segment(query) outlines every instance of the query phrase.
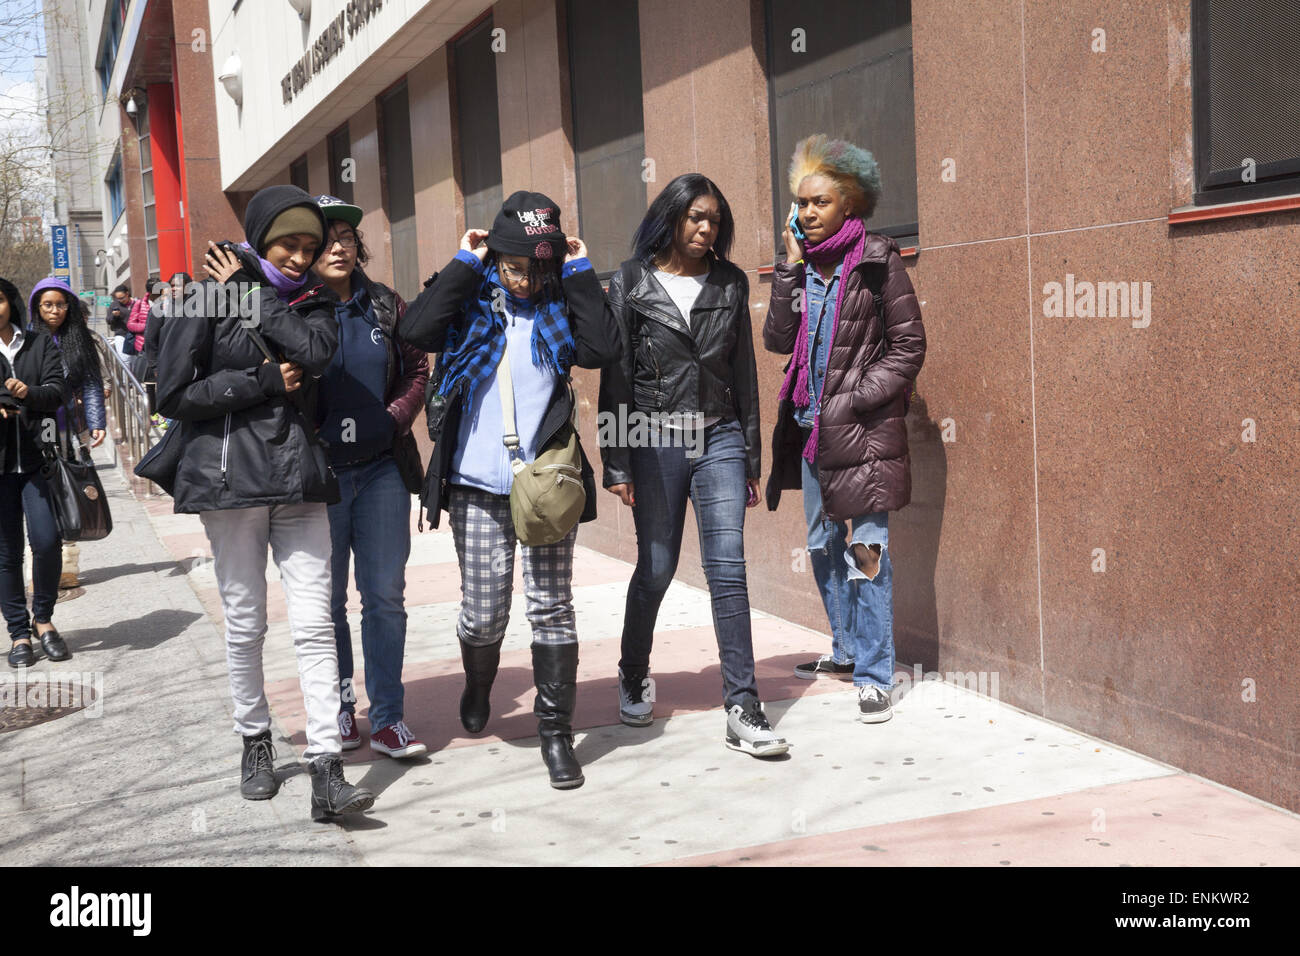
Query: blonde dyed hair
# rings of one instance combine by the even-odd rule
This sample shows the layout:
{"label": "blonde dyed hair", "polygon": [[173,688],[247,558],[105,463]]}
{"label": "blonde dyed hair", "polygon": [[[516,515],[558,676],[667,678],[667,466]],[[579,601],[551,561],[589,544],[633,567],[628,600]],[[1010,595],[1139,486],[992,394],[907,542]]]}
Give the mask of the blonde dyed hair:
{"label": "blonde dyed hair", "polygon": [[871,215],[881,195],[881,183],[878,164],[870,152],[844,140],[832,139],[825,134],[818,133],[797,142],[788,170],[789,186],[792,194],[797,195],[800,184],[809,176],[820,175],[827,177],[846,201],[851,204],[854,214],[865,219]]}

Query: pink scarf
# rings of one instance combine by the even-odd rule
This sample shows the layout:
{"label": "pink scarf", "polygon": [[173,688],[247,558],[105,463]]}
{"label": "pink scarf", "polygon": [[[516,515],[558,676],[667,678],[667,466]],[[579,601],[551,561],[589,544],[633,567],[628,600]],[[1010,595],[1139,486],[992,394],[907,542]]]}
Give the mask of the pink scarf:
{"label": "pink scarf", "polygon": [[[848,277],[852,269],[862,260],[865,250],[866,230],[864,220],[854,217],[845,220],[837,232],[820,243],[810,244],[805,247],[805,255],[812,264],[830,265],[844,258],[837,292],[830,340],[833,345]],[[809,403],[808,379],[810,372],[810,359],[808,337],[808,310],[805,306],[802,312],[793,358],[778,396],[778,400],[792,398],[795,408],[806,408]],[[811,464],[814,460],[819,434],[821,394],[810,437],[803,450],[803,457]]]}

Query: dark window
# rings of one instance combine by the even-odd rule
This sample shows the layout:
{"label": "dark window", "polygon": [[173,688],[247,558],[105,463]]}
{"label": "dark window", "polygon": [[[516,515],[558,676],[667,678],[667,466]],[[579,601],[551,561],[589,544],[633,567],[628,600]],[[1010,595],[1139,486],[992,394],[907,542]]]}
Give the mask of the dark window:
{"label": "dark window", "polygon": [[780,258],[785,252],[780,236],[792,199],[787,181],[787,169],[796,142],[815,132],[846,140],[872,152],[880,167],[883,194],[867,225],[870,230],[892,236],[905,246],[915,242],[918,231],[911,0],[880,0],[866,5],[859,0],[767,0],[767,35],[772,156],[774,249]]}
{"label": "dark window", "polygon": [[105,181],[109,197],[110,219],[110,230],[125,209],[124,185],[121,158],[119,154],[115,156]]}
{"label": "dark window", "polygon": [[110,0],[106,13],[107,19],[103,33],[96,68],[101,84],[101,94],[106,98],[120,42],[124,24],[126,3],[121,0]]}
{"label": "dark window", "polygon": [[309,185],[308,165],[306,155],[291,163],[289,172],[291,184],[304,190],[310,192]]}
{"label": "dark window", "polygon": [[1238,201],[1300,191],[1300,43],[1300,22],[1293,0],[1193,0],[1193,103],[1195,138],[1196,205]]}
{"label": "dark window", "polygon": [[642,175],[645,146],[643,121],[638,6],[636,2],[611,4],[604,0],[567,0],[567,27],[572,97],[573,130],[580,229],[596,270],[603,275],[612,273],[630,253],[631,240],[647,209],[647,187]]}
{"label": "dark window", "polygon": [[353,203],[353,184],[355,177],[355,164],[351,154],[351,146],[349,130],[346,123],[342,128],[331,134],[327,141],[328,162],[330,167],[329,178],[330,194],[349,204]]}
{"label": "dark window", "polygon": [[400,88],[380,99],[380,121],[382,129],[383,157],[381,164],[385,177],[385,196],[392,251],[394,287],[408,301],[413,300],[420,290],[415,202],[411,148],[409,100],[407,87],[404,83]]}
{"label": "dark window", "polygon": [[490,18],[455,42],[453,51],[457,117],[459,136],[459,174],[464,203],[466,228],[490,228],[503,200],[495,59],[491,47],[492,22]]}

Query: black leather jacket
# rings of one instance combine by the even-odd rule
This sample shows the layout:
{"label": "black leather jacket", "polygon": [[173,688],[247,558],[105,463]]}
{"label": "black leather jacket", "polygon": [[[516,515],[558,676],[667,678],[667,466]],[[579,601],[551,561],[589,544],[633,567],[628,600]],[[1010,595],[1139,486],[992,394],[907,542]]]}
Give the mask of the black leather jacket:
{"label": "black leather jacket", "polygon": [[[692,309],[689,327],[650,267],[632,258],[610,280],[606,303],[622,336],[623,358],[602,371],[599,401],[599,411],[618,417],[620,407],[645,413],[702,413],[705,418],[738,419],[746,437],[746,478],[757,479],[760,474],[759,400],[755,354],[748,303],[748,276],[734,264],[714,258],[706,281]],[[604,487],[632,481],[629,448],[611,445],[601,448]]]}

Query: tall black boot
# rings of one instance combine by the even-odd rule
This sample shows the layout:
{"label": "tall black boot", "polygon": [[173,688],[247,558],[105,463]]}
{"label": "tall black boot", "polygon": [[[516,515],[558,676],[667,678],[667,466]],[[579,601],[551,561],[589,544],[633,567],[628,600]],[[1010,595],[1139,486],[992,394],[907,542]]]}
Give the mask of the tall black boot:
{"label": "tall black boot", "polygon": [[271,731],[267,730],[257,735],[243,737],[244,750],[241,765],[241,794],[245,799],[254,800],[271,799],[278,791],[280,784],[274,773],[274,751],[271,741]]}
{"label": "tall black boot", "polygon": [[487,645],[472,645],[461,639],[460,643],[466,683],[460,702],[460,718],[463,726],[469,733],[478,733],[484,729],[490,715],[490,691],[498,671],[502,641]]}
{"label": "tall black boot", "polygon": [[536,690],[534,712],[539,721],[542,755],[549,771],[551,785],[559,790],[581,787],[585,779],[573,751],[572,716],[576,699],[576,675],[578,659],[578,644],[570,643],[559,645],[532,644],[532,655]]}
{"label": "tall black boot", "polygon": [[341,758],[337,755],[327,755],[315,758],[308,764],[312,780],[311,815],[313,821],[331,821],[339,815],[367,810],[374,804],[375,797],[369,790],[351,785],[344,779]]}

